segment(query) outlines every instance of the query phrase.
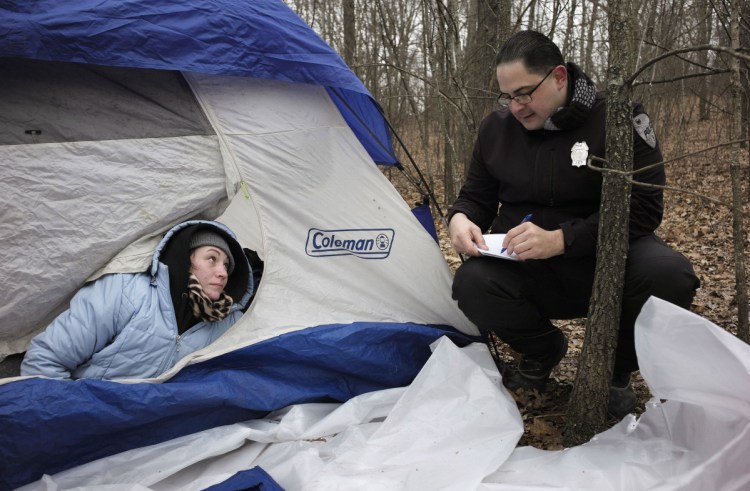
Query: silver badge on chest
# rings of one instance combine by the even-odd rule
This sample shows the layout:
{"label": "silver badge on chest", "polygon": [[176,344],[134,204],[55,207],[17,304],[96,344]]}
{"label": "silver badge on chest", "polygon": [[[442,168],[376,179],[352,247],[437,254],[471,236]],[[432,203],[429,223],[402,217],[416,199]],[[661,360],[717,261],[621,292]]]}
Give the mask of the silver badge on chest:
{"label": "silver badge on chest", "polygon": [[571,155],[572,165],[576,167],[581,167],[586,165],[588,157],[588,152],[589,148],[586,142],[576,142],[572,147],[571,151]]}

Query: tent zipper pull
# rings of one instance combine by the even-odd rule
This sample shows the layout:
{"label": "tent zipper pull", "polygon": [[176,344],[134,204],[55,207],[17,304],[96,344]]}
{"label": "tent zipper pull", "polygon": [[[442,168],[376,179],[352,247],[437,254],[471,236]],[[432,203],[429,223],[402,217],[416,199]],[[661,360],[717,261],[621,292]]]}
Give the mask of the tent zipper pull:
{"label": "tent zipper pull", "polygon": [[250,195],[245,182],[244,180],[241,180],[240,183],[241,188],[246,199],[250,199]]}
{"label": "tent zipper pull", "polygon": [[178,333],[178,335],[176,335],[176,350],[178,354],[180,350],[180,343],[181,337]]}

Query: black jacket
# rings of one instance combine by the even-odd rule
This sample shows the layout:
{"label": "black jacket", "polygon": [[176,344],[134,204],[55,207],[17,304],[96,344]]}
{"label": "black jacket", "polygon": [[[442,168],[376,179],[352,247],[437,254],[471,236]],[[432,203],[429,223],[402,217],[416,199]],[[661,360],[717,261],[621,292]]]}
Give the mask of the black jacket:
{"label": "black jacket", "polygon": [[[606,102],[604,93],[598,93],[587,119],[577,128],[570,130],[526,130],[507,109],[495,110],[481,124],[469,168],[467,179],[449,213],[449,220],[457,212],[463,213],[484,231],[490,230],[494,233],[504,233],[519,224],[525,215],[533,213],[533,223],[547,230],[563,229],[566,257],[594,256],[596,248],[602,181],[602,174],[585,166],[572,166],[571,149],[576,142],[587,142],[589,154],[605,158],[605,122]],[[631,239],[653,233],[661,222],[663,211],[663,191],[634,185],[632,191],[629,231]],[[640,168],[663,160],[657,142],[653,148],[634,130],[634,168]],[[651,169],[635,175],[636,180],[654,184],[665,184],[663,165]],[[634,117],[644,114],[642,106],[636,103],[633,112]]]}

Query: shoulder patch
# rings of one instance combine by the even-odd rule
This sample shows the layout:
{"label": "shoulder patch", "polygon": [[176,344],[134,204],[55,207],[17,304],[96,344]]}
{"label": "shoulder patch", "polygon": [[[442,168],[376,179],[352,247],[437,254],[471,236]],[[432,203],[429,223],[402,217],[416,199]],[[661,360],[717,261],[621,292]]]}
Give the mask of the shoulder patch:
{"label": "shoulder patch", "polygon": [[643,113],[636,115],[633,119],[634,127],[639,136],[652,148],[655,148],[656,144],[656,137],[647,114]]}

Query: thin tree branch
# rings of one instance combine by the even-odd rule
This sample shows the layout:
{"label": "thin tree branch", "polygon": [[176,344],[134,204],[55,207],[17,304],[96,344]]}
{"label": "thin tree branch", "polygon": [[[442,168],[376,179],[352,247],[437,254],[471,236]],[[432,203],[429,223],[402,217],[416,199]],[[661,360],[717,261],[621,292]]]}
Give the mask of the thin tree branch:
{"label": "thin tree branch", "polygon": [[[678,59],[692,66],[705,70],[712,70],[713,68],[707,65],[705,65],[689,58],[681,56],[677,56]],[[646,44],[659,49],[663,52],[667,52],[671,48],[669,48],[657,43],[653,39]]]}
{"label": "thin tree branch", "polygon": [[706,73],[700,73],[684,75],[680,76],[670,79],[666,79],[654,81],[647,81],[633,82],[633,87],[641,85],[652,85],[670,83],[675,82],[686,79],[701,77],[705,77],[709,76],[722,74],[729,73],[729,70],[713,70]]}
{"label": "thin tree branch", "polygon": [[708,50],[727,53],[731,55],[746,61],[750,61],[750,57],[732,49],[721,46],[707,44],[673,50],[667,52],[655,57],[641,65],[625,82],[625,84],[633,84],[638,76],[648,68],[661,60],[683,53]]}
{"label": "thin tree branch", "polygon": [[[619,175],[624,180],[634,185],[646,188],[667,190],[692,195],[705,200],[732,210],[734,205],[715,199],[697,192],[675,187],[642,182],[632,178],[631,175],[637,172],[660,165],[664,165],[667,161],[663,161],[634,171],[625,171],[609,168],[599,167],[592,165],[592,161],[596,161],[606,163],[606,160],[595,156],[589,156],[587,160],[587,167],[593,170],[603,173],[607,173]],[[750,216],[750,212],[744,212],[740,209],[740,213],[746,216]],[[722,146],[729,145],[730,143],[719,145]],[[733,144],[738,142],[730,142]],[[680,158],[686,157],[682,155]],[[678,159],[676,158],[669,161]]]}
{"label": "thin tree branch", "polygon": [[[694,156],[695,155],[723,147],[750,141],[750,137],[746,139],[738,140],[722,143],[685,154],[658,162],[638,169],[634,169],[628,173],[633,175],[660,166],[679,160]],[[590,156],[591,159],[605,163],[608,161],[595,156]]]}
{"label": "thin tree branch", "polygon": [[446,100],[460,112],[466,118],[470,117],[449,95],[444,92],[433,82],[423,77],[408,70],[399,67],[390,63],[372,63],[370,64],[357,65],[357,67],[363,67],[376,66],[392,68],[402,73],[418,79],[434,89]]}

